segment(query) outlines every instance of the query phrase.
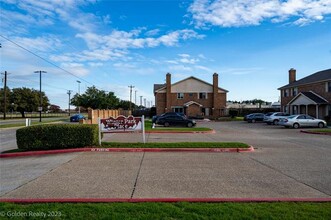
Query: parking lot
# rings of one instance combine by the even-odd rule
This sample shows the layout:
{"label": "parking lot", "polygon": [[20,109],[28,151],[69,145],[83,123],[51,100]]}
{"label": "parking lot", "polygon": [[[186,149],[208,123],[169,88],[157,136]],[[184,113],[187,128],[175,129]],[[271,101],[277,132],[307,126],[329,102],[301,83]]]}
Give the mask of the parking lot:
{"label": "parking lot", "polygon": [[[45,169],[19,185],[16,189],[4,190],[11,181],[2,181],[1,192],[2,198],[169,198],[173,197],[182,198],[266,198],[331,198],[331,136],[326,136],[301,133],[299,129],[288,129],[278,126],[270,126],[263,123],[229,122],[200,122],[197,126],[215,128],[216,134],[147,134],[147,142],[154,142],[231,141],[245,142],[255,147],[255,151],[251,153],[111,153],[77,153],[63,160],[64,162]],[[22,174],[17,172],[22,166],[27,167],[31,161],[36,162],[44,156],[9,159],[0,159],[1,170],[5,168],[13,172],[1,172],[1,179],[7,180],[11,178],[19,181]],[[103,141],[142,142],[141,134],[105,134]],[[47,156],[47,160],[55,160],[55,156]],[[26,173],[33,172],[27,168]],[[45,163],[44,159],[39,163]]]}

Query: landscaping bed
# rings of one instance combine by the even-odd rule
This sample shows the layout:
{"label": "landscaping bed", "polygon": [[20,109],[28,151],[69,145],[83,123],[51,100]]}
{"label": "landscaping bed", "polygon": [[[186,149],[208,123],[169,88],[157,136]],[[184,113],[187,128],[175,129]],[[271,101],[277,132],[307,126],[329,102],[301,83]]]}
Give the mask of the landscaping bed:
{"label": "landscaping bed", "polygon": [[331,128],[325,128],[323,129],[306,130],[302,130],[301,132],[305,133],[316,134],[327,135],[331,135]]}
{"label": "landscaping bed", "polygon": [[186,202],[172,203],[126,203],[44,203],[24,204],[0,203],[1,217],[4,219],[35,219],[37,214],[41,215],[45,214],[46,218],[43,216],[39,216],[39,219],[43,217],[46,219],[50,218],[59,219],[310,219],[330,219],[331,215],[331,203],[285,202],[263,203],[190,203]]}

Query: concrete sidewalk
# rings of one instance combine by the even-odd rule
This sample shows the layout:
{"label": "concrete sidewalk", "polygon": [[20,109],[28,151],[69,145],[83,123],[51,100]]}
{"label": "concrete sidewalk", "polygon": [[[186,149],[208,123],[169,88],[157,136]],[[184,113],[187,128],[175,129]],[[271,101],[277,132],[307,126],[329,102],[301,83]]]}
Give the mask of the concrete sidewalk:
{"label": "concrete sidewalk", "polygon": [[56,199],[61,198],[330,198],[330,196],[288,176],[256,161],[244,153],[134,153],[102,153],[86,152],[77,156],[70,161],[38,178],[2,196],[1,198],[17,198],[21,199],[46,198]]}

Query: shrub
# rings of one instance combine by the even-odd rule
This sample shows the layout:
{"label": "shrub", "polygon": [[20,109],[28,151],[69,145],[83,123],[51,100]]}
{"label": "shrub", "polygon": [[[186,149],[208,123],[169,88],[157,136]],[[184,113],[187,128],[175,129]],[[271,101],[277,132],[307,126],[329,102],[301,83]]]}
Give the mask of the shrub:
{"label": "shrub", "polygon": [[47,124],[43,125],[32,126],[23,128],[17,130],[16,135],[17,141],[17,145],[19,149],[33,150],[46,149],[56,149],[77,148],[98,145],[98,125],[87,125],[79,124],[81,125],[59,124]]}
{"label": "shrub", "polygon": [[238,116],[238,111],[233,109],[230,109],[229,112],[229,116],[230,114],[231,118],[233,118],[237,116]]}

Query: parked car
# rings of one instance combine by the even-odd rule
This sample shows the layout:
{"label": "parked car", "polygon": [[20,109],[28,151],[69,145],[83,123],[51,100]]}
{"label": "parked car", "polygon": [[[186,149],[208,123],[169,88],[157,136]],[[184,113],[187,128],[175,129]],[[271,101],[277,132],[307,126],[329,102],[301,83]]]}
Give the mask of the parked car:
{"label": "parked car", "polygon": [[161,117],[170,116],[176,116],[178,115],[186,118],[186,115],[183,113],[171,112],[167,112],[160,115],[156,115],[152,117],[152,123],[156,123],[157,119]]}
{"label": "parked car", "polygon": [[248,122],[249,123],[254,123],[258,121],[259,121],[263,122],[265,115],[262,113],[254,113],[250,114],[244,117],[244,120]]}
{"label": "parked car", "polygon": [[270,125],[271,124],[278,125],[279,122],[281,118],[286,118],[291,115],[287,114],[289,113],[279,112],[273,112],[269,114],[266,114],[264,118],[264,122],[265,122]]}
{"label": "parked car", "polygon": [[317,127],[322,128],[327,126],[327,125],[326,121],[320,119],[316,119],[308,115],[302,114],[298,115],[292,115],[286,118],[284,118],[280,119],[279,124],[280,125],[287,127],[299,128],[300,127]]}
{"label": "parked car", "polygon": [[70,122],[79,122],[80,119],[85,119],[85,117],[81,114],[76,114],[70,117]]}
{"label": "parked car", "polygon": [[160,117],[156,120],[156,124],[163,125],[166,127],[173,125],[174,126],[183,126],[192,127],[196,125],[196,123],[194,120],[188,119],[184,117],[177,115],[170,115],[166,116]]}

